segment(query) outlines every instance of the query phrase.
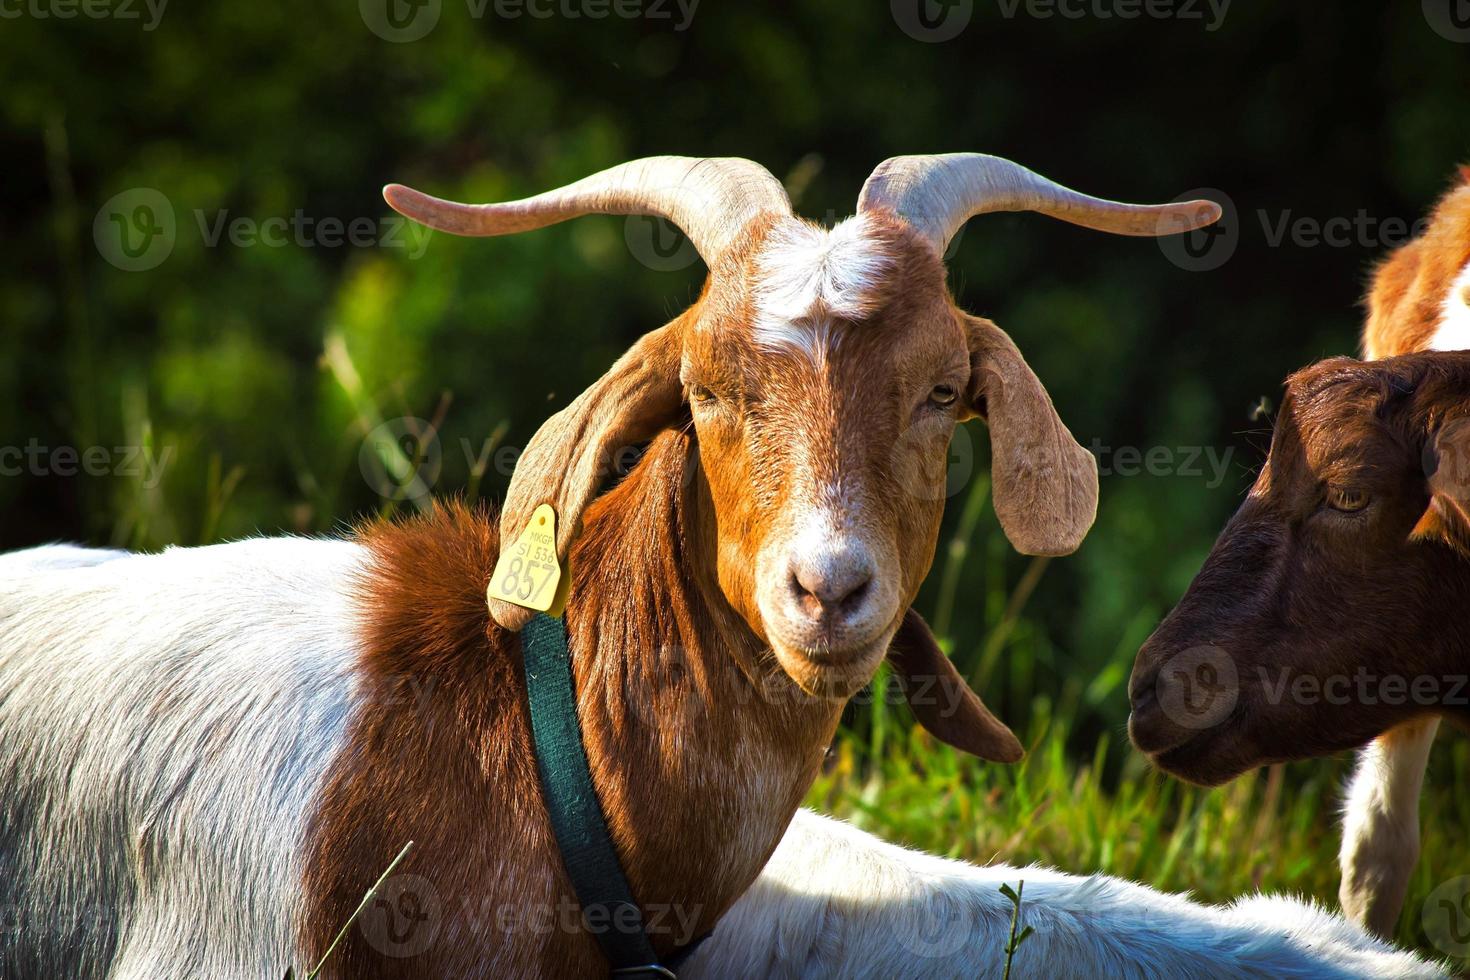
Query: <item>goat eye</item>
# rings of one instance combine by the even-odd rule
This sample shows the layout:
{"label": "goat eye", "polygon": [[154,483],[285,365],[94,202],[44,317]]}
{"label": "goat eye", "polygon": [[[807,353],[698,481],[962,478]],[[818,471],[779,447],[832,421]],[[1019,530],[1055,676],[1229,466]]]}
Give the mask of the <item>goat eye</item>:
{"label": "goat eye", "polygon": [[1326,499],[1328,504],[1333,510],[1345,513],[1356,513],[1365,509],[1370,501],[1367,494],[1359,490],[1352,490],[1328,487]]}
{"label": "goat eye", "polygon": [[709,389],[699,384],[691,383],[688,386],[689,398],[693,401],[707,403],[715,400],[715,394]]}
{"label": "goat eye", "polygon": [[953,387],[946,385],[939,385],[934,388],[930,396],[930,401],[935,405],[941,407],[947,407],[954,404],[958,397],[958,393]]}

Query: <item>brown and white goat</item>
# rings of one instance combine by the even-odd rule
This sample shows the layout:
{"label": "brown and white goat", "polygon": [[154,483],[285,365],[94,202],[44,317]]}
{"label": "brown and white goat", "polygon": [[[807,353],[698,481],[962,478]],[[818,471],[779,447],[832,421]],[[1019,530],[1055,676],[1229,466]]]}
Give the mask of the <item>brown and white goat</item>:
{"label": "brown and white goat", "polygon": [[[890,654],[924,721],[942,738],[993,760],[1016,760],[1022,747],[965,687],[909,606],[931,562],[939,527],[948,442],[956,423],[981,415],[990,423],[995,508],[1011,541],[1024,552],[1059,555],[1077,547],[1095,517],[1096,465],[1060,421],[1045,390],[1000,328],[957,309],[945,285],[944,246],[972,214],[1029,209],[1123,235],[1183,231],[1219,213],[1204,203],[1143,208],[1086,198],[996,157],[961,155],[891,159],[866,184],[856,217],[829,230],[795,218],[780,183],[750,161],[658,158],[628,163],[560,190],[511,204],[465,206],[390,185],[392,206],[439,229],[475,236],[525,231],[589,213],[660,214],[684,229],[710,269],[694,307],[642,339],[602,378],[539,430],[521,457],[500,519],[453,506],[400,526],[371,526],[349,541],[263,540],[144,556],[45,550],[0,562],[0,903],[20,925],[0,945],[0,976],[279,978],[289,961],[313,963],[403,842],[418,842],[395,887],[327,963],[327,977],[583,976],[607,969],[591,932],[576,913],[538,787],[515,632],[529,613],[484,597],[492,566],[541,503],[556,508],[559,556],[574,576],[566,612],[584,743],[616,848],[661,951],[710,927],[758,875],[811,783],[845,702]],[[626,479],[597,496],[619,448],[649,443]]]}
{"label": "brown and white goat", "polygon": [[[1425,769],[1440,722],[1431,716],[1384,732],[1363,750],[1346,799],[1340,862],[1342,873],[1340,900],[1348,915],[1384,937],[1393,935],[1419,851],[1419,801]],[[1470,167],[1461,168],[1456,186],[1438,203],[1423,234],[1397,250],[1378,267],[1368,299],[1369,316],[1363,334],[1363,355],[1372,360],[1426,350],[1470,350]]]}

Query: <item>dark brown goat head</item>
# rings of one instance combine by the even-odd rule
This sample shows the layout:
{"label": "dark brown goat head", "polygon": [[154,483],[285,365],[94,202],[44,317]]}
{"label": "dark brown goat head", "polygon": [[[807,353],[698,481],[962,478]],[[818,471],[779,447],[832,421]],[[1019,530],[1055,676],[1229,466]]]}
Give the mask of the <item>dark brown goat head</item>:
{"label": "dark brown goat head", "polygon": [[1290,378],[1268,458],[1249,496],[1228,525],[1185,597],[1139,652],[1131,680],[1131,737],[1157,765],[1176,776],[1205,785],[1217,785],[1259,765],[1328,754],[1360,745],[1401,722],[1427,714],[1466,714],[1470,695],[1470,459],[1470,353],[1433,353],[1366,363],[1340,357],[1311,366]]}

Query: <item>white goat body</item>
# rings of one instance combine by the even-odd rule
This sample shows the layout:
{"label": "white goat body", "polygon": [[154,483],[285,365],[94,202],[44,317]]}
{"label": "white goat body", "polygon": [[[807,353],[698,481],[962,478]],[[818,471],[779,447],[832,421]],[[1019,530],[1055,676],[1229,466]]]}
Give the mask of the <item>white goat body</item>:
{"label": "white goat body", "polygon": [[[12,910],[0,940],[0,977],[128,980],[274,978],[305,958],[292,942],[300,905],[300,852],[314,800],[338,752],[353,703],[354,620],[350,584],[366,553],[350,542],[282,538],[144,555],[56,546],[0,556],[0,908]],[[1441,971],[1304,902],[1255,897],[1227,908],[1209,907],[1112,878],[1068,876],[1040,868],[978,867],[892,846],[841,822],[802,810],[762,875],[681,973],[689,977],[936,977],[994,975],[1002,961],[1012,908],[997,888],[1024,881],[1024,922],[1037,930],[1016,955],[1019,975],[1046,977],[1440,977]]]}
{"label": "white goat body", "polygon": [[1446,976],[1439,968],[1374,938],[1343,918],[1297,898],[1254,896],[1225,907],[1209,906],[1112,877],[1067,875],[1041,867],[976,866],[894,846],[840,821],[800,810],[765,870],[680,974],[696,980],[754,977],[789,978],[909,978],[1000,977],[1013,906],[998,888],[1024,882],[1022,923],[1037,930],[1016,952],[1013,975],[1052,980],[1114,978],[1259,978],[1263,980],[1337,980],[1341,978],[1425,978]]}

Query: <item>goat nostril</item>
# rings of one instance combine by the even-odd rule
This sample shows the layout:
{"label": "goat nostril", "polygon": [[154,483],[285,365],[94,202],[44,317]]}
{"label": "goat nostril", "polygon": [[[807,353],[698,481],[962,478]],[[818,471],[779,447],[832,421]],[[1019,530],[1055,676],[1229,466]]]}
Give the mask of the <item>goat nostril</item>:
{"label": "goat nostril", "polygon": [[837,607],[843,614],[850,614],[856,611],[862,604],[870,590],[871,582],[871,575],[864,577],[843,596],[837,602]]}
{"label": "goat nostril", "polygon": [[804,614],[813,619],[819,619],[831,615],[850,615],[860,608],[871,589],[872,575],[868,569],[859,569],[847,574],[830,574],[816,568],[793,568],[790,578],[790,587],[793,595]]}

